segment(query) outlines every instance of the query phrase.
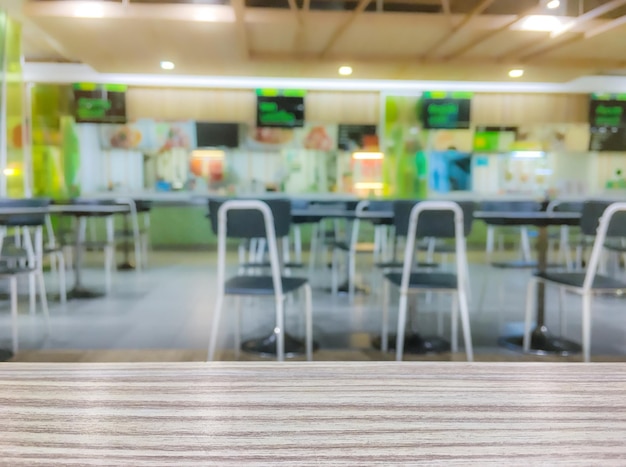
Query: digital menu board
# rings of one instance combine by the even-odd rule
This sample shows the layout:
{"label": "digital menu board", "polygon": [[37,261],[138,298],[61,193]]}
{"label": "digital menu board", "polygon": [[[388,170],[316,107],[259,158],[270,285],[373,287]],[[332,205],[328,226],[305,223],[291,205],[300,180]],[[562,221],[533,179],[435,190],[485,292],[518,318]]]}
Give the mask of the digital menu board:
{"label": "digital menu board", "polygon": [[626,94],[591,94],[589,110],[589,121],[591,134],[589,144],[589,151],[608,152],[621,152],[626,151]]}
{"label": "digital menu board", "polygon": [[256,123],[259,128],[267,127],[280,128],[296,128],[304,126],[305,115],[304,96],[306,91],[298,90],[285,90],[263,89],[257,89],[257,114]]}
{"label": "digital menu board", "polygon": [[420,102],[420,119],[424,129],[470,129],[471,105],[471,93],[457,92],[446,93],[444,92],[425,92]]}
{"label": "digital menu board", "polygon": [[86,83],[76,83],[73,85],[74,99],[74,115],[77,123],[127,123],[126,108],[126,85]]}

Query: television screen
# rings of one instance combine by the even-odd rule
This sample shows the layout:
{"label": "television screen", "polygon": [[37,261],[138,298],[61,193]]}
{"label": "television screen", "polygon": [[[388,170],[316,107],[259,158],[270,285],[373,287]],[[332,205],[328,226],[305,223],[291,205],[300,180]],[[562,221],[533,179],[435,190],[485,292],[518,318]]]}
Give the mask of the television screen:
{"label": "television screen", "polygon": [[126,108],[126,96],[124,90],[117,90],[107,89],[107,86],[74,86],[74,115],[77,123],[127,123]]}
{"label": "television screen", "polygon": [[471,99],[467,99],[445,98],[439,99],[423,98],[421,104],[421,119],[424,129],[470,129],[470,119]]}
{"label": "television screen", "polygon": [[235,148],[239,146],[239,123],[220,123],[196,122],[196,145],[198,148],[211,147],[218,147]]}
{"label": "television screen", "polygon": [[298,96],[286,96],[282,95],[272,96],[257,95],[257,117],[256,121],[257,127],[291,128],[304,127],[305,112],[304,105],[304,97]]}
{"label": "television screen", "polygon": [[352,151],[362,149],[364,145],[364,137],[373,136],[377,136],[377,129],[376,125],[360,125],[340,124],[338,130],[338,149],[346,151]]}

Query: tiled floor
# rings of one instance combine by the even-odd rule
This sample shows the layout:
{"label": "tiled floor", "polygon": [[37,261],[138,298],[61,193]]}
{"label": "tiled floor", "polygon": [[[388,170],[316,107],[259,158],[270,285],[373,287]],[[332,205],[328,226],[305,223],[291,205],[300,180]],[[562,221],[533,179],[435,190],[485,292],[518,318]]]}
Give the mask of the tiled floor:
{"label": "tiled floor", "polygon": [[[65,307],[51,301],[51,319],[49,332],[41,314],[29,315],[27,299],[20,302],[20,348],[23,352],[16,359],[35,359],[49,351],[70,351],[84,353],[57,353],[81,360],[89,351],[108,350],[118,357],[115,351],[143,351],[154,349],[168,353],[170,360],[177,350],[184,359],[203,359],[207,345],[215,292],[215,256],[214,252],[200,251],[196,252],[156,252],[151,254],[151,265],[146,272],[117,272],[114,277],[114,290],[110,296],[100,299],[69,302]],[[482,252],[471,253],[470,273],[472,286],[470,311],[473,338],[477,359],[520,359],[519,355],[497,346],[497,336],[521,330],[525,293],[528,271],[498,271],[484,264]],[[328,359],[364,359],[388,358],[370,349],[370,336],[380,332],[380,305],[378,295],[358,296],[354,306],[349,306],[346,296],[332,297],[322,289],[328,285],[330,275],[325,271],[318,271],[314,278],[314,334],[321,347],[320,358]],[[599,298],[594,302],[592,352],[596,359],[626,357],[626,298]],[[273,326],[272,300],[244,302],[243,339],[266,334]],[[424,297],[419,303],[420,314],[416,323],[425,334],[435,334],[437,326],[436,308],[445,310],[445,335],[449,334],[449,300],[435,297],[428,302]],[[566,302],[567,323],[565,336],[580,342],[580,300],[575,296],[568,296]],[[103,274],[98,257],[90,254],[84,281],[85,285],[96,287],[103,284]],[[7,302],[0,304],[0,347],[10,347],[10,317]],[[303,324],[296,302],[287,306],[287,330],[295,335],[302,334]],[[559,331],[557,292],[550,288],[548,295],[548,325],[555,332]],[[232,345],[232,324],[227,317],[222,323],[220,347],[230,349]],[[370,260],[361,257],[358,270],[368,272]],[[56,287],[53,276],[47,278],[49,292],[55,293]],[[396,312],[392,306],[391,329],[395,327]],[[380,290],[381,278],[374,278],[375,290]],[[368,274],[360,279],[366,281],[373,279]],[[228,352],[222,358],[233,358]]]}

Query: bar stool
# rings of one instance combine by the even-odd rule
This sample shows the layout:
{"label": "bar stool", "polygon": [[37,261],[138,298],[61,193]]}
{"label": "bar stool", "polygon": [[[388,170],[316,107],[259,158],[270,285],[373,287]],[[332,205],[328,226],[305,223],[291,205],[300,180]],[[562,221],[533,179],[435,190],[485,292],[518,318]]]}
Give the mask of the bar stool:
{"label": "bar stool", "polygon": [[[115,231],[115,241],[123,241],[124,253],[124,262],[118,266],[118,269],[128,270],[134,268],[138,271],[147,266],[147,260],[149,244],[150,213],[152,205],[152,201],[138,200],[130,198],[117,198],[115,203],[129,206],[129,212],[124,215],[124,220],[123,229]],[[135,268],[130,264],[128,247],[131,240],[134,246]],[[139,217],[143,213],[143,225],[140,225]]]}
{"label": "bar stool", "polygon": [[[286,277],[282,275],[277,239],[289,235],[291,219],[291,205],[289,200],[270,199],[265,201],[257,200],[209,200],[209,213],[213,232],[218,235],[218,263],[217,278],[218,288],[208,350],[208,361],[214,360],[220,321],[224,303],[225,296],[236,296],[275,297],[276,322],[274,330],[277,360],[284,361],[285,355],[284,304],[287,295],[303,289],[305,301],[306,355],[308,360],[312,360],[313,345],[312,332],[312,293],[307,278]],[[267,243],[271,268],[271,275],[237,275],[226,280],[226,238],[244,239],[249,238],[264,238]],[[236,356],[240,348],[240,301],[238,297],[235,308],[236,329],[235,336]]]}
{"label": "bar stool", "polygon": [[[457,325],[459,310],[463,329],[465,347],[468,361],[473,361],[473,352],[469,319],[466,276],[467,271],[466,238],[470,233],[473,219],[474,203],[457,203],[449,201],[397,201],[394,210],[395,215],[409,218],[403,268],[402,273],[390,272],[385,275],[383,294],[383,326],[381,340],[381,350],[386,351],[388,347],[388,315],[390,284],[399,288],[400,294],[396,347],[396,361],[403,360],[405,329],[407,318],[408,294],[426,293],[429,291],[453,294],[451,326],[451,344],[453,353],[458,350]],[[425,237],[444,238],[454,238],[456,249],[456,273],[423,271],[415,270],[416,239]]]}

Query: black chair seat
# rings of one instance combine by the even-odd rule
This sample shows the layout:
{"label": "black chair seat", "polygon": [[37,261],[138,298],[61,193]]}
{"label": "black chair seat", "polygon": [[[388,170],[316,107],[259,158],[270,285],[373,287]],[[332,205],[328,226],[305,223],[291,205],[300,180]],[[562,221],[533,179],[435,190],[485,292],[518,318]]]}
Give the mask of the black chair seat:
{"label": "black chair seat", "polygon": [[[456,289],[458,285],[457,275],[450,273],[439,273],[418,272],[410,274],[409,289]],[[395,285],[399,287],[402,281],[402,273],[393,272],[393,273],[384,274],[386,278]]]}
{"label": "black chair seat", "polygon": [[21,267],[10,267],[6,265],[0,265],[0,277],[7,277],[24,274],[29,274],[35,271],[35,268]]}
{"label": "black chair seat", "polygon": [[[225,293],[228,295],[274,295],[274,289],[273,281],[271,276],[236,276],[226,281],[225,286]],[[308,282],[306,278],[299,278],[281,277],[283,293],[289,293],[298,289]]]}
{"label": "black chair seat", "polygon": [[[401,269],[405,266],[403,261],[390,261],[388,262],[382,262],[374,264],[376,267],[382,269]],[[415,266],[418,268],[435,268],[439,267],[439,263],[423,262],[418,262]]]}
{"label": "black chair seat", "polygon": [[[452,254],[456,253],[456,249],[455,245],[443,244],[436,244],[433,250],[436,253],[443,253]],[[428,244],[423,243],[417,246],[419,251],[428,251],[429,247],[428,248]]]}
{"label": "black chair seat", "polygon": [[[537,261],[513,260],[515,261],[508,261],[492,262],[489,264],[493,267],[501,269],[537,269],[538,265]],[[553,263],[547,265],[548,268],[561,268],[565,267],[565,265]]]}
{"label": "black chair seat", "polygon": [[[270,268],[271,266],[270,262],[267,261],[263,262],[254,262],[240,263],[238,267],[251,268]],[[286,268],[291,269],[300,268],[304,268],[304,264],[295,262],[288,262],[283,265]]]}
{"label": "black chair seat", "polygon": [[[582,288],[585,277],[585,272],[547,272],[534,274],[539,278],[551,282],[568,286]],[[591,288],[596,291],[606,290],[613,291],[622,289],[626,291],[626,283],[622,282],[610,277],[600,275],[596,275]]]}

